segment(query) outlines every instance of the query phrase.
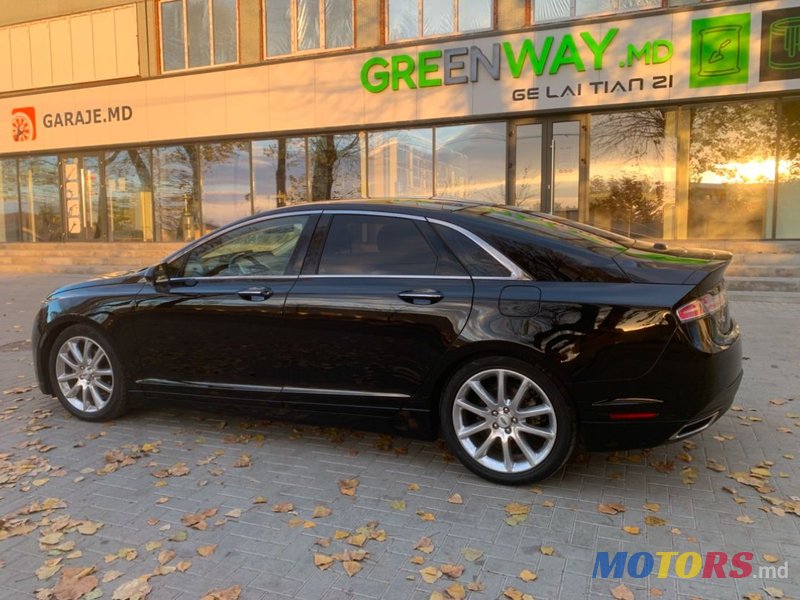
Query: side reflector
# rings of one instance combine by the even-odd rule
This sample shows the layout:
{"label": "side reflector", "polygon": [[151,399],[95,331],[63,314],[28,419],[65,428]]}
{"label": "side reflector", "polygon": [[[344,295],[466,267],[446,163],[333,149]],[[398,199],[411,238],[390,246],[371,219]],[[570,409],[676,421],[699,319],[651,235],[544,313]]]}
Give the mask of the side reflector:
{"label": "side reflector", "polygon": [[635,420],[652,419],[657,417],[659,413],[653,412],[627,412],[625,413],[612,413],[609,415],[612,420]]}

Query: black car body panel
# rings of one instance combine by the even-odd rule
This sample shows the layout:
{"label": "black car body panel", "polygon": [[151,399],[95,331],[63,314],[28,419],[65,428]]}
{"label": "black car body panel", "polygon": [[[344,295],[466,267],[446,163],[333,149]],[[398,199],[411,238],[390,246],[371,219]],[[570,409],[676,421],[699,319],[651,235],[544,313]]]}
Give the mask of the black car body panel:
{"label": "black car body panel", "polygon": [[[702,318],[682,323],[676,312],[681,305],[705,296],[724,299],[723,276],[731,255],[714,251],[697,251],[640,242],[544,215],[473,202],[405,201],[319,203],[281,209],[245,219],[207,235],[169,257],[163,267],[64,287],[50,295],[36,319],[33,337],[36,370],[43,392],[55,393],[47,366],[54,338],[68,324],[89,323],[109,336],[125,367],[125,378],[131,392],[154,398],[173,397],[253,401],[280,407],[396,418],[413,433],[436,434],[438,402],[448,378],[467,361],[482,356],[508,356],[541,366],[559,382],[570,400],[588,448],[629,448],[662,444],[696,422],[705,427],[729,407],[741,378],[741,341],[727,305]],[[437,257],[436,271],[427,274],[323,273],[320,266],[333,216],[343,214],[377,215],[410,220]],[[283,271],[197,277],[185,270],[190,257],[231,232],[286,215],[309,215],[297,246]],[[441,227],[463,234],[498,260],[499,274],[481,275],[474,255],[468,258],[443,235]],[[234,256],[218,260],[218,274],[236,261]],[[353,244],[373,244],[363,229]]]}

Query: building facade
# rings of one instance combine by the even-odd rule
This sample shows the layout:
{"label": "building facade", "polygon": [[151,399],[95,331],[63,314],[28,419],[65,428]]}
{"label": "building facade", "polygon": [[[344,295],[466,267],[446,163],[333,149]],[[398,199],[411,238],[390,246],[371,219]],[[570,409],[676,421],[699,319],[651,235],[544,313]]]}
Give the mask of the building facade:
{"label": "building facade", "polygon": [[656,0],[37,0],[22,3],[6,0],[0,20],[0,133],[0,242],[186,241],[251,212],[307,201],[369,197],[457,197],[527,207],[636,236],[671,240],[800,239],[800,0],[728,1]]}

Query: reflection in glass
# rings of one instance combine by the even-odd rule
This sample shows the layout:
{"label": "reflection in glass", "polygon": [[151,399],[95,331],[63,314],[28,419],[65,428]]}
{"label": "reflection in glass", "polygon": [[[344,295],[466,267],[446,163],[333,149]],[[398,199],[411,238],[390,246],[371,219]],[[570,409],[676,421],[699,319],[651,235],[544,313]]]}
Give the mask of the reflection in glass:
{"label": "reflection in glass", "polygon": [[331,48],[348,47],[353,45],[353,0],[325,0],[325,21],[326,39],[325,44],[326,48]]}
{"label": "reflection in glass", "polygon": [[210,64],[210,33],[209,10],[208,0],[187,0],[187,19],[189,68],[195,67],[206,66]]}
{"label": "reflection in glass", "polygon": [[452,0],[423,0],[423,36],[440,35],[454,32],[454,6]]}
{"label": "reflection in glass", "polygon": [[237,33],[236,0],[212,0],[213,20],[214,55],[214,64],[232,63],[237,61]]}
{"label": "reflection in glass", "polygon": [[675,175],[677,140],[676,116],[674,111],[652,109],[648,110],[591,115],[589,186],[589,223],[627,235],[669,239],[675,237],[675,202],[676,184]]}
{"label": "reflection in glass", "polygon": [[577,0],[573,2],[569,0],[534,0],[534,22],[568,18],[578,16],[583,16],[649,9],[662,7],[662,0]]}
{"label": "reflection in glass", "polygon": [[201,235],[199,198],[200,194],[200,174],[196,146],[189,144],[172,146],[153,148],[153,171],[154,193],[158,241],[186,241],[195,239]]}
{"label": "reflection in glass", "polygon": [[267,54],[270,56],[274,56],[291,53],[291,5],[290,0],[266,0],[266,18]]}
{"label": "reflection in glass", "polygon": [[395,41],[405,39],[414,38],[419,36],[419,9],[418,0],[388,0],[389,41]]}
{"label": "reflection in glass", "polygon": [[183,10],[181,0],[174,0],[161,3],[161,18],[160,22],[161,34],[161,41],[163,70],[168,71],[185,68]]}
{"label": "reflection in glass", "polygon": [[771,205],[775,175],[776,137],[776,110],[773,102],[740,102],[699,107],[691,111],[689,162],[689,195],[687,233],[689,237],[704,238],[756,238],[771,237],[771,224],[768,215]]}
{"label": "reflection in glass", "polygon": [[223,142],[214,144],[205,144],[200,146],[203,182],[202,183],[202,212],[205,231],[213,230],[235,219],[251,214],[250,155],[250,144],[245,142]]}
{"label": "reflection in glass", "polygon": [[254,188],[255,192],[254,209],[257,212],[291,204],[306,202],[308,198],[308,188],[306,172],[306,140],[302,138],[282,138],[278,139],[256,141],[252,142]]}
{"label": "reflection in glass", "polygon": [[506,170],[505,166],[506,134],[505,123],[491,123],[440,127],[436,129],[436,196],[452,197],[500,203],[505,203],[505,188]]}
{"label": "reflection in glass", "polygon": [[36,156],[19,159],[20,197],[23,217],[22,231],[23,241],[61,241],[63,237],[63,226],[59,185],[59,162],[57,156]]}
{"label": "reflection in glass", "polygon": [[319,26],[320,22],[319,5],[319,0],[297,0],[297,30],[298,50],[308,50],[320,48],[320,37]]}
{"label": "reflection in glass", "polygon": [[101,201],[100,168],[100,158],[95,155],[81,156],[67,156],[62,159],[63,180],[64,211],[66,218],[67,239],[74,240],[106,240],[108,219],[105,202]]}
{"label": "reflection in glass", "polygon": [[782,108],[782,122],[780,128],[781,133],[779,167],[779,181],[777,192],[776,235],[777,239],[788,238],[800,238],[800,101],[784,101]]}
{"label": "reflection in glass", "polygon": [[516,168],[515,205],[539,212],[542,208],[541,203],[542,165],[542,124],[527,124],[516,126]]}
{"label": "reflection in glass", "polygon": [[554,122],[552,131],[554,149],[552,155],[553,164],[552,169],[553,183],[552,214],[574,220],[579,220],[580,143],[580,123],[576,121]]}
{"label": "reflection in glass", "polygon": [[20,225],[20,212],[18,192],[17,169],[17,159],[0,159],[0,242],[15,242],[20,241],[19,231]]}
{"label": "reflection in glass", "polygon": [[433,154],[431,128],[370,132],[368,142],[369,152],[368,168],[369,178],[369,196],[375,197],[431,196],[433,188],[432,158]]}
{"label": "reflection in glass", "polygon": [[492,0],[461,0],[458,4],[459,14],[459,31],[464,32],[469,31],[489,29],[492,27],[493,16],[492,9]]}
{"label": "reflection in glass", "polygon": [[363,140],[359,134],[338,135],[333,134],[308,138],[309,161],[311,172],[311,201],[331,199],[362,198],[362,152]]}
{"label": "reflection in glass", "polygon": [[106,200],[111,216],[112,239],[116,241],[152,241],[154,236],[152,189],[152,170],[150,153],[148,149],[129,148],[107,152],[105,159]]}

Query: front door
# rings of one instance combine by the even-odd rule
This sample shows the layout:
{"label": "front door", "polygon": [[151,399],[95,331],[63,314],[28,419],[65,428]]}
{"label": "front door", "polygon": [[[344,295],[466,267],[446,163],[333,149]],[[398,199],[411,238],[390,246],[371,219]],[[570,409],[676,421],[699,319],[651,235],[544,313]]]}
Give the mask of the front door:
{"label": "front door", "polygon": [[67,239],[81,241],[98,241],[107,239],[107,214],[101,188],[102,174],[102,162],[99,154],[82,154],[80,155],[68,155],[62,158],[62,170]]}
{"label": "front door", "polygon": [[582,219],[581,188],[585,180],[585,128],[583,119],[579,117],[519,120],[511,124],[511,170],[510,203],[531,210],[544,212],[575,220]]}

